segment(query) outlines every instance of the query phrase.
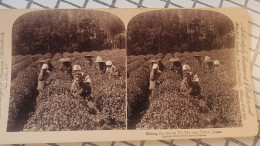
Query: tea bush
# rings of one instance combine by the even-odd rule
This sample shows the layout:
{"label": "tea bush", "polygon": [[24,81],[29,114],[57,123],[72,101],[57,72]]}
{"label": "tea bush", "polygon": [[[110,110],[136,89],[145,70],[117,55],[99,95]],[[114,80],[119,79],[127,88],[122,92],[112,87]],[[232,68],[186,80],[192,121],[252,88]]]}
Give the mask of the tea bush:
{"label": "tea bush", "polygon": [[[48,79],[50,83],[43,92],[36,97],[27,96],[30,98],[36,98],[36,102],[34,106],[35,110],[30,112],[28,120],[24,119],[25,121],[22,130],[25,131],[50,131],[83,130],[125,129],[126,124],[125,101],[126,88],[125,83],[125,50],[115,50],[107,51],[98,51],[78,53],[79,52],[69,53],[65,53],[62,55],[58,53],[54,55],[51,62],[55,68],[58,68],[61,63],[59,59],[63,57],[70,57],[72,62],[72,66],[76,64],[81,66],[83,72],[91,77],[91,82],[92,92],[90,97],[85,100],[80,96],[74,96],[68,91],[72,82],[70,76],[64,72],[60,71],[56,69],[49,74]],[[88,65],[85,66],[85,60],[84,55],[88,54],[94,56],[99,55],[105,60],[111,60],[122,74],[119,78],[111,78],[106,74],[101,73],[97,67],[96,62],[92,66]],[[28,77],[25,77],[28,83],[34,83],[27,89],[37,87],[38,68],[35,68],[36,73],[28,81]],[[18,87],[20,83],[13,81],[17,85],[13,87]],[[15,93],[18,94],[17,89],[14,88]],[[18,112],[24,109],[17,109]],[[31,95],[30,91],[27,95]],[[24,103],[24,99],[20,101]],[[14,105],[13,101],[10,105]],[[13,123],[18,122],[14,120]],[[21,103],[15,103],[19,105]]]}
{"label": "tea bush", "polygon": [[[224,49],[222,50],[218,50],[195,52],[189,53],[189,52],[169,54],[169,53],[164,56],[164,60],[162,62],[167,69],[161,73],[159,79],[161,82],[157,87],[149,96],[149,101],[145,103],[150,105],[139,104],[134,102],[140,102],[140,100],[133,100],[131,93],[128,92],[128,101],[130,105],[147,106],[149,107],[142,112],[141,119],[137,121],[136,126],[137,129],[150,129],[195,128],[209,128],[238,127],[242,125],[239,103],[238,94],[233,88],[236,84],[236,68],[234,62],[234,49]],[[190,66],[193,73],[198,75],[200,79],[199,85],[201,86],[201,99],[188,96],[186,96],[180,92],[179,88],[180,88],[181,79],[175,73],[170,70],[171,64],[168,60],[174,56],[180,58],[182,64],[187,64]],[[145,69],[141,65],[141,67],[134,70],[136,74],[142,74],[143,79],[147,82],[140,82],[143,80],[136,77],[130,76],[128,83],[128,87],[137,88],[133,94],[139,95],[139,91],[137,87],[144,85],[141,89],[143,89],[149,85],[149,77],[143,75]],[[217,70],[208,70],[206,62],[201,65],[197,64],[195,59],[193,56],[196,54],[200,54],[203,62],[205,56],[209,56],[214,60],[218,59],[221,63],[221,65]],[[131,116],[131,106],[128,108]],[[128,119],[132,121],[137,119]],[[148,66],[145,68],[149,71]]]}

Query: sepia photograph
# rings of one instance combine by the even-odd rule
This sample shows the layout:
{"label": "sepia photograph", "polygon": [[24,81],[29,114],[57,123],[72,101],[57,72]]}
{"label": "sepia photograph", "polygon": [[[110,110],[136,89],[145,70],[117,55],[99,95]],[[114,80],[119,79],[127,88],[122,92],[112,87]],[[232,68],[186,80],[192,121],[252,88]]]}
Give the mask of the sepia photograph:
{"label": "sepia photograph", "polygon": [[235,55],[235,31],[233,21],[222,13],[205,10],[189,10],[157,10],[141,13],[132,18],[127,27],[127,94],[128,108],[127,106],[128,129],[189,129],[212,128],[221,128],[242,127],[242,121],[238,91]]}
{"label": "sepia photograph", "polygon": [[29,9],[20,10],[14,9],[0,11],[0,19],[7,20],[0,24],[0,62],[1,66],[0,93],[0,144],[7,144],[48,143],[97,142],[112,141],[112,145],[116,142],[155,140],[166,141],[172,139],[198,139],[255,136],[258,132],[258,126],[251,66],[250,61],[249,18],[246,10],[237,8],[167,9],[157,9],[140,8],[136,9]]}
{"label": "sepia photograph", "polygon": [[97,10],[70,10],[43,10],[27,13],[19,17],[13,25],[12,32],[12,58],[10,100],[9,106],[7,132],[31,132],[54,131],[106,130],[121,130],[126,128],[126,60],[125,37],[125,27],[121,19],[111,13]]}

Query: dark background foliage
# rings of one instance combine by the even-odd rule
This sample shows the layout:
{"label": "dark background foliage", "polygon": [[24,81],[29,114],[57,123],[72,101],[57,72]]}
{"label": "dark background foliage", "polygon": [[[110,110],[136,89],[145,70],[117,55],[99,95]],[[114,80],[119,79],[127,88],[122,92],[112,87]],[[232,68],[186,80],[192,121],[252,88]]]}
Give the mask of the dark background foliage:
{"label": "dark background foliage", "polygon": [[125,48],[125,30],[123,22],[117,17],[107,12],[98,11],[94,10],[43,10],[41,11],[31,12],[21,16],[16,21],[13,26],[13,55],[39,54],[43,54],[48,53],[54,54],[58,52],[72,52],[76,51],[80,52],[85,51],[91,51],[96,50],[98,51],[106,49],[120,49]]}
{"label": "dark background foliage", "polygon": [[188,52],[205,50],[206,51],[215,49],[230,48],[234,47],[234,27],[232,21],[227,17],[221,13],[204,10],[185,10],[162,10],[147,12],[138,15],[133,18],[129,23],[127,29],[127,55],[138,55],[153,54],[162,53],[162,54],[178,52],[183,52],[188,51]]}

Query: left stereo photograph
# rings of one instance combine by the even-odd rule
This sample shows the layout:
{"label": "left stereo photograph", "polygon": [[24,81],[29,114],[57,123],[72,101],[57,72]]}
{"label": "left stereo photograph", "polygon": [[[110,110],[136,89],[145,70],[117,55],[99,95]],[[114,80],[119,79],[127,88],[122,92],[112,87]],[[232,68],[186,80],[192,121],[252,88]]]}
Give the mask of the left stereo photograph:
{"label": "left stereo photograph", "polygon": [[30,132],[53,131],[70,131],[93,130],[121,130],[126,129],[126,66],[125,27],[121,19],[111,13],[97,10],[42,10],[24,14],[17,19],[13,25],[12,32],[12,53],[11,84],[7,128],[7,132]]}

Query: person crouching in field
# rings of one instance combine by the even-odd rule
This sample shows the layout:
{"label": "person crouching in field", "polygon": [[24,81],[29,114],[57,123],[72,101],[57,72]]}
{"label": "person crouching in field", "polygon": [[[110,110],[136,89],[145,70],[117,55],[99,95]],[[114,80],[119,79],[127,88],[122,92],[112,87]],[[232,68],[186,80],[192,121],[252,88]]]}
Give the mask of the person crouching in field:
{"label": "person crouching in field", "polygon": [[40,71],[38,78],[38,84],[37,89],[40,93],[45,89],[46,85],[50,84],[50,81],[47,81],[48,74],[47,69],[48,71],[48,66],[47,64],[43,64]]}
{"label": "person crouching in field", "polygon": [[214,66],[213,62],[209,56],[205,56],[205,58],[204,62],[208,64],[207,65],[208,70],[212,70]]}
{"label": "person crouching in field", "polygon": [[83,88],[82,81],[84,73],[83,72],[79,72],[81,71],[81,67],[78,65],[74,65],[73,68],[73,73],[72,71],[73,76],[73,80],[70,88],[71,93],[75,96],[76,95],[81,95],[83,92]]}
{"label": "person crouching in field", "polygon": [[45,63],[45,60],[40,60],[38,61],[39,65],[38,63],[38,68],[41,69],[43,64]]}
{"label": "person crouching in field", "polygon": [[106,68],[105,72],[111,77],[118,78],[119,77],[119,73],[115,66],[115,65],[112,64],[112,61],[108,61],[110,60],[106,61]]}
{"label": "person crouching in field", "polygon": [[74,79],[76,75],[80,76],[82,81],[84,77],[84,72],[81,72],[81,67],[79,65],[75,65],[74,64],[73,69],[72,74]]}
{"label": "person crouching in field", "polygon": [[152,67],[152,69],[150,75],[150,83],[149,88],[151,91],[155,89],[157,85],[157,81],[159,77],[159,75],[158,68],[159,68],[158,64],[154,63]]}
{"label": "person crouching in field", "polygon": [[82,95],[84,88],[83,90],[82,81],[82,76],[81,78],[80,74],[76,74],[74,77],[73,81],[70,88],[71,93],[75,96],[78,95]]}
{"label": "person crouching in field", "polygon": [[60,60],[62,63],[60,67],[59,66],[59,70],[63,71],[68,74],[69,74],[70,78],[73,79],[72,72],[72,66],[70,60],[70,58],[61,58]]}
{"label": "person crouching in field", "polygon": [[51,60],[52,59],[46,59],[45,62],[46,65],[47,63],[48,67],[48,71],[50,72],[54,70],[56,68],[52,65]]}
{"label": "person crouching in field", "polygon": [[96,61],[94,61],[98,63],[98,67],[102,73],[105,73],[106,69],[106,64],[105,63],[100,56],[97,56]]}
{"label": "person crouching in field", "polygon": [[189,65],[185,65],[187,64],[183,65],[183,73],[184,71],[183,79],[181,83],[181,85],[180,89],[184,94],[184,95],[188,96],[189,95],[195,97],[200,97],[201,91],[201,89],[199,85],[199,79],[197,75],[194,76],[192,80],[192,73],[190,68]]}
{"label": "person crouching in field", "polygon": [[151,63],[150,66],[151,69],[154,64],[158,64],[158,72],[160,73],[166,69],[166,68],[162,63],[162,59],[158,59],[154,60],[155,59],[148,61]]}
{"label": "person crouching in field", "polygon": [[41,68],[43,64],[46,64],[48,67],[47,72],[50,72],[54,70],[55,68],[51,63],[51,59],[45,59],[47,60],[42,60],[38,61],[39,63],[39,67]]}
{"label": "person crouching in field", "polygon": [[221,69],[220,65],[220,61],[218,60],[216,60],[212,63],[214,63],[214,70],[217,71],[219,70],[220,67]]}
{"label": "person crouching in field", "polygon": [[197,65],[201,65],[202,64],[201,57],[200,55],[194,55],[194,57],[196,61]]}
{"label": "person crouching in field", "polygon": [[85,65],[85,66],[90,65],[90,67],[93,63],[92,57],[94,56],[88,55],[83,56],[86,58]]}
{"label": "person crouching in field", "polygon": [[157,61],[158,67],[158,71],[161,72],[165,70],[166,68],[162,63],[162,61],[164,60],[160,59],[155,60]]}
{"label": "person crouching in field", "polygon": [[81,67],[78,65],[74,65],[73,68],[73,73],[74,79],[71,86],[70,90],[72,91],[70,92],[74,94],[72,95],[79,95],[83,97],[85,100],[91,93],[91,88],[90,83],[91,81],[89,75],[87,75],[84,79],[84,72],[81,72]]}
{"label": "person crouching in field", "polygon": [[178,74],[180,76],[181,80],[183,79],[183,75],[182,66],[179,60],[181,59],[177,58],[172,58],[168,61],[174,62],[172,63],[172,67],[170,69],[174,72]]}

